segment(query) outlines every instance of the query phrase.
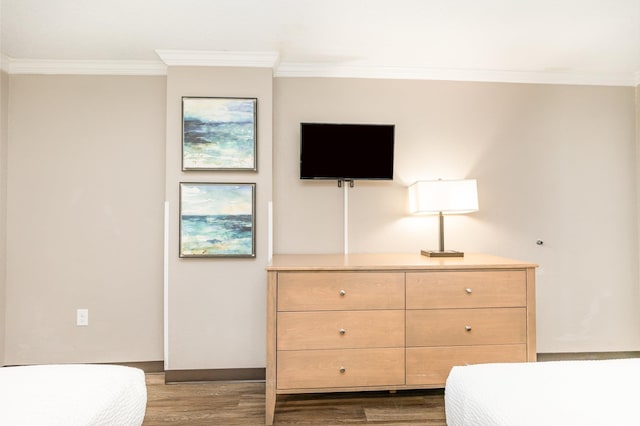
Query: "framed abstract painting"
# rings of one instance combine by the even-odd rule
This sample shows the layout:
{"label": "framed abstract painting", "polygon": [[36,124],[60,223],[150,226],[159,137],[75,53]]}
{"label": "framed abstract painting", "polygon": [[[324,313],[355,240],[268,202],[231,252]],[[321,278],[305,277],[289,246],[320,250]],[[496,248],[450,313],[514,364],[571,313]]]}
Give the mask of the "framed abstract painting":
{"label": "framed abstract painting", "polygon": [[255,257],[255,203],[256,183],[180,183],[180,220],[179,257]]}
{"label": "framed abstract painting", "polygon": [[257,145],[256,139],[257,119],[257,99],[253,98],[182,97],[182,170],[222,170],[257,171],[256,149]]}

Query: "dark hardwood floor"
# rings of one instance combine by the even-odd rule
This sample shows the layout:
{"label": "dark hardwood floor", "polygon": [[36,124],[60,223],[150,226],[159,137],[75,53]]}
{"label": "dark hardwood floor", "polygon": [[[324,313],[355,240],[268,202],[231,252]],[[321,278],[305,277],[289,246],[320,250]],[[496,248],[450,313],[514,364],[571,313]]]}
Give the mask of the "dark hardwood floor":
{"label": "dark hardwood floor", "polygon": [[[440,390],[399,391],[395,393],[379,392],[286,395],[278,396],[274,425],[355,425],[364,424],[387,425],[446,425],[444,409],[444,391]],[[204,382],[164,384],[164,373],[148,373],[147,378],[148,400],[144,426],[165,425],[264,425],[265,384],[258,382]]]}

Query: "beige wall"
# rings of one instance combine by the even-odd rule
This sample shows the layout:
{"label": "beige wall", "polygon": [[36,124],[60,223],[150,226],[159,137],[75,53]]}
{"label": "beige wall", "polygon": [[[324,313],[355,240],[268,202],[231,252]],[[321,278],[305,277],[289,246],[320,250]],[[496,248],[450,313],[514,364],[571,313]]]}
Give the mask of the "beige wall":
{"label": "beige wall", "polygon": [[[636,132],[636,186],[637,184],[636,193],[636,203],[638,215],[637,221],[639,229],[640,231],[640,71],[636,75],[636,81],[639,82],[635,89]],[[639,236],[638,244],[640,252],[640,234]],[[640,254],[639,252],[638,263],[640,266]],[[640,289],[640,280],[637,285]]]}
{"label": "beige wall", "polygon": [[5,322],[6,300],[6,269],[7,265],[6,258],[6,210],[7,163],[8,95],[8,87],[9,77],[4,71],[0,71],[0,366],[4,365],[5,343]]}
{"label": "beige wall", "polygon": [[[6,308],[5,363],[150,361],[163,359],[162,275],[163,200],[169,200],[169,289],[168,366],[169,370],[264,367],[265,267],[267,263],[267,203],[273,199],[275,253],[334,252],[342,251],[343,191],[333,182],[303,182],[298,179],[299,121],[384,122],[396,124],[396,174],[394,182],[359,182],[349,191],[350,252],[414,251],[437,246],[437,220],[407,215],[406,186],[418,179],[471,177],[479,180],[480,212],[445,219],[447,248],[487,252],[538,262],[538,344],[540,352],[640,350],[640,309],[636,188],[636,154],[634,122],[640,122],[640,111],[634,107],[634,88],[356,79],[273,78],[269,69],[205,68],[170,67],[167,77],[2,76],[2,131],[6,133],[8,177],[0,182],[7,185],[7,221],[7,275],[5,300],[0,282],[0,331],[2,327],[2,310]],[[178,259],[178,184],[188,182],[257,182],[257,259]],[[184,96],[258,97],[258,172],[180,172],[180,98]],[[90,308],[90,327],[75,327],[76,308]]]}
{"label": "beige wall", "polygon": [[[162,359],[162,250],[166,79],[161,77],[42,76],[12,75],[10,81],[8,200],[8,266],[6,316],[6,364],[155,361]],[[79,327],[75,324],[77,308],[89,308],[89,327]]]}
{"label": "beige wall", "polygon": [[[168,357],[165,361],[168,370],[243,368],[262,368],[265,364],[265,326],[266,272],[268,248],[268,204],[272,198],[272,69],[211,68],[203,67],[170,67],[167,75],[166,180],[166,198],[170,204],[169,239]],[[178,258],[179,216],[179,182],[239,182],[256,183],[256,258],[219,259]],[[257,98],[257,134],[258,172],[181,172],[181,100],[182,96],[241,97]]]}
{"label": "beige wall", "polygon": [[[628,87],[606,87],[393,80],[277,78],[275,82],[274,234],[275,253],[333,252],[342,250],[343,193],[334,182],[311,182],[298,180],[299,128],[300,121],[396,123],[395,181],[391,182],[358,182],[349,192],[349,252],[416,251],[437,246],[437,218],[411,216],[407,212],[407,186],[419,179],[478,178],[480,211],[474,214],[446,217],[445,247],[452,249],[487,252],[538,263],[538,351],[545,352],[618,351],[640,349],[640,296],[638,282],[638,234],[636,189],[634,88]],[[545,245],[535,245],[539,238]]]}

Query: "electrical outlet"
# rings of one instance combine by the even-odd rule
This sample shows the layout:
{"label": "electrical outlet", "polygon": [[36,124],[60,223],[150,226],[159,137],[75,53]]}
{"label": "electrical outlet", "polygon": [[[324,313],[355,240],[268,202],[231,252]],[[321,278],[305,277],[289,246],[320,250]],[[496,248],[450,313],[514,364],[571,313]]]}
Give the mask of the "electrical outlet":
{"label": "electrical outlet", "polygon": [[77,309],[76,321],[76,325],[79,326],[88,326],[89,320],[89,314],[88,309]]}

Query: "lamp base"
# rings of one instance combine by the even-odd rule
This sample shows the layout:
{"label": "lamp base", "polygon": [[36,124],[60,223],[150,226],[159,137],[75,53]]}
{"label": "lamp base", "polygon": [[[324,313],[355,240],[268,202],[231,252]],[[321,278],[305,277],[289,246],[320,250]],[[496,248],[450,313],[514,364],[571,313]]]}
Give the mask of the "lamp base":
{"label": "lamp base", "polygon": [[421,255],[431,257],[464,257],[464,252],[457,251],[451,250],[440,251],[426,250],[421,250]]}

